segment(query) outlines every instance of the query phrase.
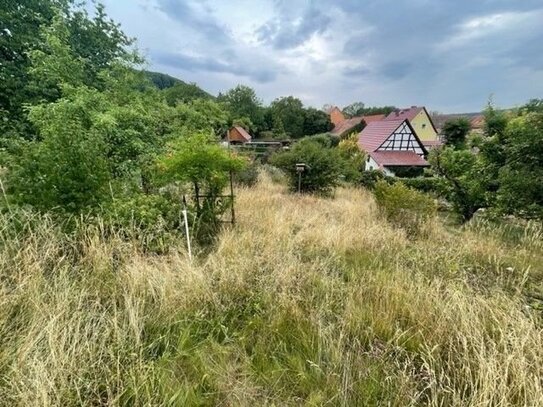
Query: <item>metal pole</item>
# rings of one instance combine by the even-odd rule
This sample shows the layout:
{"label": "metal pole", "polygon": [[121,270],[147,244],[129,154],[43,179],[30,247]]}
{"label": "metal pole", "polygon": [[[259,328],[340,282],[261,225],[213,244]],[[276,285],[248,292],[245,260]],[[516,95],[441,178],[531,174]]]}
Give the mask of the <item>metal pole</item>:
{"label": "metal pole", "polygon": [[189,260],[192,261],[192,256],[190,238],[188,222],[187,210],[186,205],[186,199],[184,195],[183,196],[183,209],[182,211],[184,220],[186,237],[188,250]]}
{"label": "metal pole", "polygon": [[298,193],[301,193],[301,178],[302,172],[300,171],[298,171]]}

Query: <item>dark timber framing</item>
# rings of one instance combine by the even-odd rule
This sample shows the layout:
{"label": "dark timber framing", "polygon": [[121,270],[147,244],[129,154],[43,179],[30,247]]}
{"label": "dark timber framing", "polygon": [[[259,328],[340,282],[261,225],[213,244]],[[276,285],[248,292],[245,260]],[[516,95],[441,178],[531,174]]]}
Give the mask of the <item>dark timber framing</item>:
{"label": "dark timber framing", "polygon": [[428,152],[416,134],[416,133],[407,119],[406,118],[399,126],[375,151],[410,151],[414,152],[420,156],[426,156]]}

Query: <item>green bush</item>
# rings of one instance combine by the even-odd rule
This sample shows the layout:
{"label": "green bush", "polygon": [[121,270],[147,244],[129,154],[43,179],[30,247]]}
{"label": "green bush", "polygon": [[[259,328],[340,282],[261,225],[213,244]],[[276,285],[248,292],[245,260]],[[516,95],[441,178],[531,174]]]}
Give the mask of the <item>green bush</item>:
{"label": "green bush", "polygon": [[278,168],[268,164],[264,164],[262,167],[264,171],[268,174],[270,178],[273,183],[281,184],[285,184],[286,182],[286,175],[282,170]]}
{"label": "green bush", "polygon": [[399,182],[395,183],[391,185],[381,179],[376,184],[374,192],[375,198],[381,210],[389,222],[405,230],[408,236],[418,236],[422,234],[426,221],[436,216],[437,210],[437,206],[434,200],[429,196],[420,192],[410,188]]}
{"label": "green bush", "polygon": [[271,158],[271,164],[276,166],[284,171],[287,176],[291,190],[298,191],[299,174],[296,169],[296,164],[303,163],[310,167],[302,173],[300,187],[301,192],[314,193],[329,195],[338,183],[344,167],[344,160],[337,149],[324,147],[320,142],[306,139],[295,144],[291,150],[275,154]]}
{"label": "green bush", "polygon": [[254,162],[244,168],[240,170],[235,173],[233,178],[236,185],[251,187],[257,183],[259,174],[259,169],[260,167],[258,163]]}
{"label": "green bush", "polygon": [[340,141],[340,138],[336,136],[329,133],[323,133],[305,137],[303,140],[307,140],[314,141],[319,143],[324,147],[337,147]]}
{"label": "green bush", "polygon": [[442,178],[432,177],[417,177],[415,178],[407,178],[401,179],[401,182],[410,188],[415,189],[421,192],[437,194],[443,194],[447,187],[445,182]]}
{"label": "green bush", "polygon": [[181,206],[171,198],[158,195],[150,195],[138,194],[130,196],[117,197],[102,207],[99,219],[103,220],[106,230],[123,234],[127,237],[139,241],[146,250],[162,252],[166,250],[177,237],[182,237],[181,222]]}
{"label": "green bush", "polygon": [[375,189],[376,185],[379,181],[384,181],[389,184],[392,184],[397,181],[394,177],[386,176],[382,171],[378,170],[369,170],[365,171],[362,171],[360,175],[359,181],[359,185],[367,189],[372,191]]}

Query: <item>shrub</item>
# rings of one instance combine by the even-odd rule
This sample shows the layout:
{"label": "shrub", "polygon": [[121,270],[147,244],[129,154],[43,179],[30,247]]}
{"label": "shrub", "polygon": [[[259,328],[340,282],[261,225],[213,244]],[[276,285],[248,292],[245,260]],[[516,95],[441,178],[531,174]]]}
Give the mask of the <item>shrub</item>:
{"label": "shrub", "polygon": [[365,154],[358,145],[358,135],[354,133],[347,138],[342,139],[339,143],[337,148],[344,159],[346,164],[343,173],[344,171],[345,181],[356,183],[360,178],[361,172],[364,171],[366,156]]}
{"label": "shrub", "polygon": [[305,137],[304,140],[309,140],[314,141],[319,143],[324,147],[337,147],[340,141],[340,138],[336,136],[329,133],[323,133]]}
{"label": "shrub", "polygon": [[363,187],[369,190],[374,190],[376,185],[378,181],[386,181],[389,185],[397,181],[394,177],[386,176],[382,171],[378,170],[368,170],[366,171],[362,171],[359,180],[359,184]]}
{"label": "shrub", "polygon": [[287,176],[291,190],[295,191],[298,189],[299,175],[296,169],[296,163],[304,163],[310,167],[302,173],[300,187],[301,192],[317,193],[325,195],[330,194],[335,186],[339,183],[339,179],[342,172],[344,161],[336,148],[326,148],[318,142],[311,140],[304,140],[295,144],[291,150],[274,154],[271,159],[271,164],[276,166],[284,171]]}
{"label": "shrub", "polygon": [[121,233],[140,242],[145,250],[162,252],[168,248],[176,236],[181,236],[182,231],[180,231],[181,221],[180,215],[181,207],[171,198],[158,195],[150,195],[139,194],[130,196],[117,197],[102,207],[101,217],[108,231]]}
{"label": "shrub", "polygon": [[409,178],[401,179],[401,182],[410,188],[415,189],[421,192],[430,193],[434,193],[440,195],[442,195],[446,189],[446,183],[443,179],[435,177],[417,177],[415,178]]}
{"label": "shrub", "polygon": [[405,230],[409,236],[416,236],[421,234],[424,225],[426,221],[436,216],[437,208],[435,201],[430,197],[420,192],[410,188],[399,182],[395,183],[391,185],[381,179],[376,185],[374,193],[377,203],[388,221],[397,226]]}
{"label": "shrub", "polygon": [[238,171],[234,174],[234,182],[238,185],[249,187],[253,186],[257,183],[258,179],[259,171],[260,166],[255,162],[254,162],[247,166],[243,169]]}
{"label": "shrub", "polygon": [[169,146],[168,153],[158,158],[157,167],[157,179],[165,185],[178,183],[184,185],[190,185],[193,189],[194,196],[200,196],[202,200],[197,200],[195,210],[197,218],[195,236],[200,243],[211,243],[219,230],[221,216],[232,204],[231,200],[221,198],[224,188],[228,185],[230,173],[240,171],[246,166],[246,159],[235,155],[231,155],[229,151],[218,145],[213,137],[208,134],[198,133],[185,137],[181,137],[173,141]]}
{"label": "shrub", "polygon": [[267,174],[268,174],[270,178],[273,183],[282,184],[286,183],[286,175],[282,170],[278,168],[268,164],[264,164],[262,167]]}

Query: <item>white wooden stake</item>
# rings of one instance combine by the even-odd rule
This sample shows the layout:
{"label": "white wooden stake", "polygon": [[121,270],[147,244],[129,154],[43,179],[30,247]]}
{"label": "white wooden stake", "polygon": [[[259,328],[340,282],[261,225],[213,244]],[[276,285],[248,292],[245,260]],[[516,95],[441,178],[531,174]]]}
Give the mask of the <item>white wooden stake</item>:
{"label": "white wooden stake", "polygon": [[183,195],[182,199],[183,207],[182,211],[184,220],[186,237],[188,250],[189,260],[192,261],[192,256],[190,238],[188,222],[188,218],[186,200],[185,196]]}
{"label": "white wooden stake", "polygon": [[192,260],[191,246],[190,239],[189,231],[188,220],[187,211],[188,210],[184,209],[182,211],[184,219],[185,226],[185,230],[187,243],[189,259],[191,262]]}

